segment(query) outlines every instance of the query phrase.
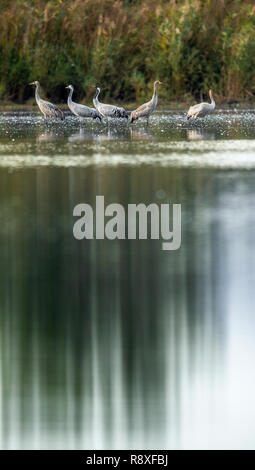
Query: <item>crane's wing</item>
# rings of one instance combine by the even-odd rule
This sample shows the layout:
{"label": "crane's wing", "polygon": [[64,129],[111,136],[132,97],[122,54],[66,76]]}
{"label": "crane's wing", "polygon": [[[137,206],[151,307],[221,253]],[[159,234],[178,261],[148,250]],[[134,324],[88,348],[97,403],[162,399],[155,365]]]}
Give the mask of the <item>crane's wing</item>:
{"label": "crane's wing", "polygon": [[103,116],[113,118],[128,118],[128,112],[123,108],[112,105],[104,104],[100,103],[97,107],[98,110]]}
{"label": "crane's wing", "polygon": [[202,117],[211,112],[212,110],[211,105],[208,103],[204,102],[190,107],[187,116],[187,118],[195,116],[196,117]]}
{"label": "crane's wing", "polygon": [[148,103],[145,103],[137,108],[134,112],[135,113],[139,115],[140,116],[145,115],[149,112],[151,111],[151,105],[150,107],[151,103],[150,102],[146,102]]}
{"label": "crane's wing", "polygon": [[212,106],[208,103],[204,102],[206,103],[201,103],[201,107],[199,113],[201,113],[201,115],[204,115],[210,113],[212,110]]}
{"label": "crane's wing", "polygon": [[152,102],[153,101],[148,101],[150,102],[145,103],[139,107],[131,113],[131,122],[141,117],[149,117],[149,116],[153,111],[155,107]]}
{"label": "crane's wing", "polygon": [[190,107],[188,111],[188,115],[192,116],[193,115],[200,111],[201,104],[196,104],[198,105],[194,105]]}
{"label": "crane's wing", "polygon": [[101,118],[101,116],[97,109],[89,107],[85,105],[77,104],[79,103],[74,103],[73,105],[74,111],[80,116],[78,117],[89,118],[94,118],[99,117],[100,120]]}
{"label": "crane's wing", "polygon": [[49,102],[41,99],[40,102],[40,106],[42,111],[48,116],[54,118],[59,118],[62,120],[64,120],[65,119],[64,114],[57,106],[52,103]]}

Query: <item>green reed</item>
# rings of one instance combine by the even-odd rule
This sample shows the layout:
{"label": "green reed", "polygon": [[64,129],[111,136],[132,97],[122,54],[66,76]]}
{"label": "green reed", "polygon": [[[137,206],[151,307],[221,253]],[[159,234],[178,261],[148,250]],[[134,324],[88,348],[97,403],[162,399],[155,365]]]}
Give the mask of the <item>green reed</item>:
{"label": "green reed", "polygon": [[166,85],[159,91],[163,101],[182,100],[191,95],[198,96],[213,87],[219,99],[251,99],[255,93],[255,7],[253,1],[235,0],[142,0],[138,1],[104,0],[33,0],[0,0],[1,13],[0,26],[0,99],[24,102],[32,96],[32,90],[27,86],[28,82],[36,79],[40,81],[46,94],[58,101],[64,101],[66,96],[64,85],[71,83],[76,87],[76,98],[90,100],[93,93],[92,87],[97,81],[103,87],[105,96],[124,101],[139,101],[150,96],[154,79],[161,79]]}

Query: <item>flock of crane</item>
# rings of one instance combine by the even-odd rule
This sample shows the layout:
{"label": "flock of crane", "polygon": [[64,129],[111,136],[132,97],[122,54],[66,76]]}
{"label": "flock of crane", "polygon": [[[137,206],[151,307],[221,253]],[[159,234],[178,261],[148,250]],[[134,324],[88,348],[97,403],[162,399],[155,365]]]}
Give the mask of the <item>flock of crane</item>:
{"label": "flock of crane", "polygon": [[[156,108],[158,100],[157,87],[163,83],[155,80],[152,98],[151,100],[143,104],[133,111],[129,112],[122,107],[118,107],[113,105],[101,103],[99,100],[100,89],[99,85],[95,85],[96,93],[93,99],[94,108],[89,107],[81,104],[75,103],[72,99],[74,88],[71,84],[66,87],[69,91],[67,103],[71,112],[82,120],[85,118],[99,119],[100,121],[104,118],[113,118],[118,119],[123,118],[129,120],[131,123],[140,118],[146,118],[148,123],[150,116]],[[31,85],[35,85],[35,99],[40,110],[43,114],[46,122],[48,118],[58,118],[64,121],[65,117],[63,111],[54,104],[40,98],[39,93],[40,82],[35,81],[29,84]],[[202,118],[211,113],[215,107],[215,102],[213,97],[212,90],[210,90],[209,94],[211,102],[209,103],[203,102],[190,107],[187,114],[187,119],[192,118]]]}

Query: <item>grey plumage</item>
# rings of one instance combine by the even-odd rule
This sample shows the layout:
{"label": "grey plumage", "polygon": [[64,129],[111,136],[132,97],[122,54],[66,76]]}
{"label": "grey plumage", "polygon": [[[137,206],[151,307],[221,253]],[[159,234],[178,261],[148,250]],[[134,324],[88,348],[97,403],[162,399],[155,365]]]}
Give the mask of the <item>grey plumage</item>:
{"label": "grey plumage", "polygon": [[123,108],[112,105],[106,104],[99,102],[98,97],[100,93],[100,87],[96,85],[96,94],[93,100],[93,103],[95,107],[102,116],[108,118],[124,118],[128,119],[129,115],[127,111]]}
{"label": "grey plumage", "polygon": [[35,98],[38,106],[40,110],[43,114],[46,120],[47,120],[48,116],[50,118],[58,118],[62,120],[66,119],[65,118],[64,113],[55,105],[51,103],[40,98],[39,94],[39,90],[40,84],[37,80],[29,84],[31,85],[35,85]]}
{"label": "grey plumage", "polygon": [[205,103],[207,102],[200,103],[196,105],[190,107],[187,115],[187,119],[194,118],[202,118],[209,114],[214,110],[215,106],[215,102],[213,98],[212,90],[209,90],[209,94],[211,101],[211,103]]}
{"label": "grey plumage", "polygon": [[70,111],[81,119],[84,118],[91,118],[95,119],[97,118],[101,121],[102,119],[100,114],[98,110],[87,106],[76,103],[72,101],[72,96],[74,89],[73,85],[68,85],[66,88],[70,90],[68,97],[68,104]]}
{"label": "grey plumage", "polygon": [[140,118],[144,117],[146,118],[148,123],[148,121],[150,116],[156,107],[157,105],[158,100],[157,93],[157,86],[163,83],[159,81],[155,81],[154,84],[154,89],[152,99],[148,102],[142,105],[132,112],[131,111],[130,120],[131,123],[136,120]]}

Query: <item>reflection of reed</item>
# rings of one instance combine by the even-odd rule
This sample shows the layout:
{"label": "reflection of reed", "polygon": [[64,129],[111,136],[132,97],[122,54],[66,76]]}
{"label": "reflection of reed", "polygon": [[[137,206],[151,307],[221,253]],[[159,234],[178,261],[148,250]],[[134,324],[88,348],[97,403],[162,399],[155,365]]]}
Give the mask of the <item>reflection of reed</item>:
{"label": "reflection of reed", "polygon": [[[28,443],[33,447],[110,447],[165,446],[167,436],[177,433],[171,442],[176,444],[182,410],[181,395],[190,380],[187,374],[198,371],[206,376],[203,364],[216,353],[215,332],[201,330],[201,339],[206,345],[205,351],[199,337],[195,339],[197,325],[211,318],[213,305],[205,310],[199,294],[195,295],[198,279],[195,274],[187,287],[186,281],[187,269],[194,269],[197,253],[190,259],[180,252],[173,255],[175,269],[171,271],[168,258],[163,257],[158,243],[140,242],[113,243],[105,241],[78,242],[73,240],[70,216],[74,204],[86,195],[79,170],[60,171],[59,187],[49,176],[48,171],[40,170],[36,172],[36,187],[32,180],[27,180],[30,201],[35,200],[34,205],[26,202],[26,193],[18,192],[23,200],[15,215],[19,223],[5,262],[10,265],[12,276],[5,284],[5,303],[10,305],[4,321],[6,332],[4,346],[9,352],[2,364],[6,388],[3,392],[4,409],[3,422],[10,424],[3,441],[3,446],[24,446]],[[108,173],[101,181],[106,198],[111,185]],[[14,264],[13,254],[22,243],[23,247],[19,265]],[[32,220],[36,210],[36,225],[30,226],[31,232],[23,230],[28,220]],[[211,279],[205,277],[204,286],[210,299]],[[23,205],[30,208],[24,220],[22,212]],[[62,188],[67,185],[69,189],[64,202]],[[95,189],[92,185],[87,191],[88,197],[92,197]],[[147,180],[145,199],[153,181]],[[203,362],[196,356],[201,347],[203,351]],[[118,184],[120,195],[125,196],[121,189],[125,176]],[[14,364],[8,377],[8,359]],[[93,171],[87,179],[93,181]],[[205,268],[211,273],[210,265]],[[194,361],[187,365],[194,355]],[[10,296],[14,288],[15,296]]]}
{"label": "reflection of reed", "polygon": [[[0,306],[1,355],[0,360],[1,388],[1,448],[161,448],[193,446],[208,439],[213,447],[222,426],[225,403],[222,394],[221,370],[225,368],[224,353],[224,335],[227,294],[224,290],[224,240],[216,236],[224,231],[225,216],[212,224],[208,218],[210,209],[218,200],[213,191],[201,192],[204,182],[204,174],[170,168],[147,169],[141,188],[142,170],[87,167],[85,172],[75,168],[54,170],[54,178],[50,169],[16,171],[14,177],[5,170],[0,170],[0,187],[4,189],[6,199],[15,198],[17,205],[10,205],[10,216],[2,220],[0,231],[2,246],[6,247],[0,254],[0,283],[2,291]],[[164,188],[170,201],[187,200],[185,220],[192,220],[192,224],[182,226],[185,243],[179,252],[162,253],[159,241],[75,241],[72,235],[72,213],[74,205],[82,201],[94,204],[96,193],[104,194],[107,203],[112,201],[112,187],[116,193],[116,202],[129,203],[132,180],[132,201],[149,201],[158,188]],[[17,222],[9,233],[8,228],[12,218]],[[248,251],[243,251],[244,274]],[[231,198],[232,185],[227,196]]]}

